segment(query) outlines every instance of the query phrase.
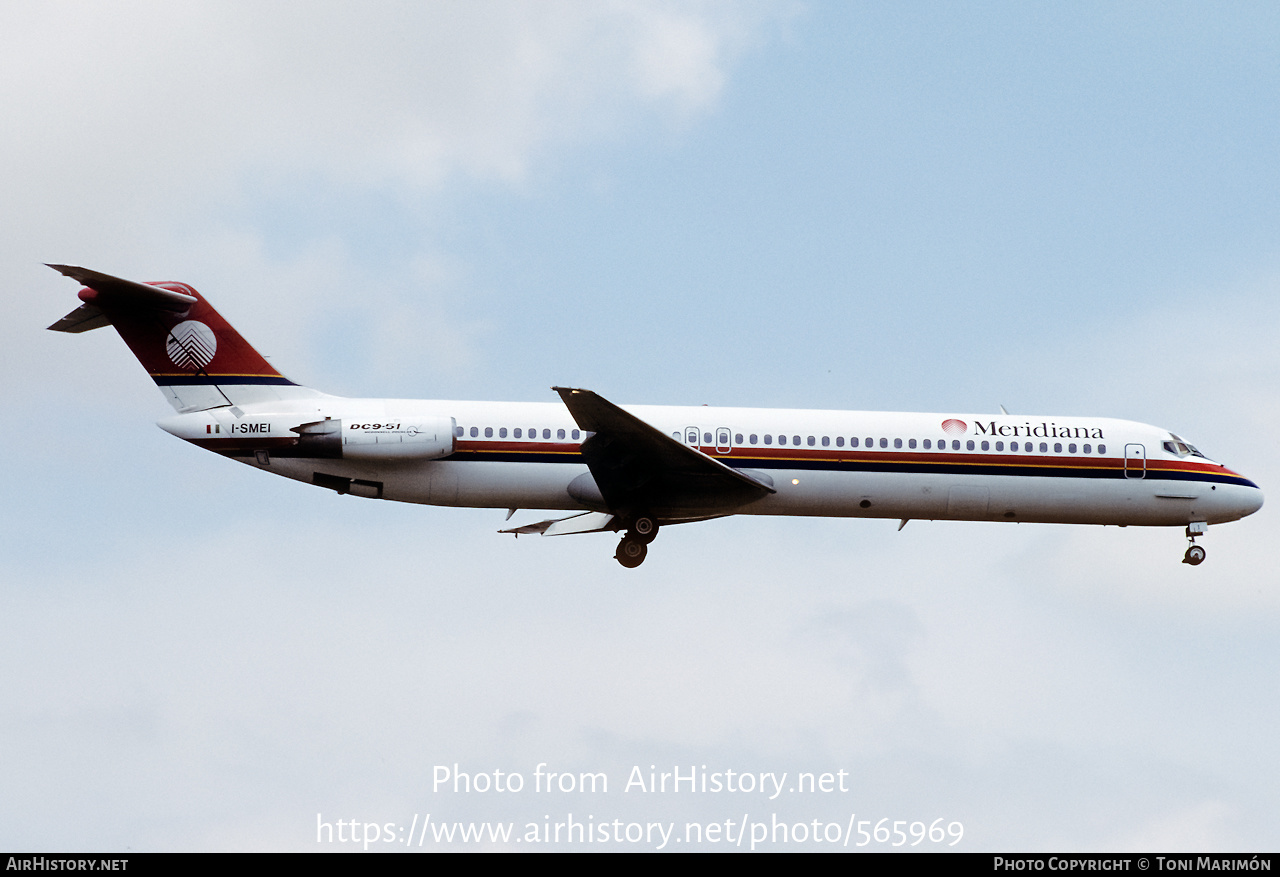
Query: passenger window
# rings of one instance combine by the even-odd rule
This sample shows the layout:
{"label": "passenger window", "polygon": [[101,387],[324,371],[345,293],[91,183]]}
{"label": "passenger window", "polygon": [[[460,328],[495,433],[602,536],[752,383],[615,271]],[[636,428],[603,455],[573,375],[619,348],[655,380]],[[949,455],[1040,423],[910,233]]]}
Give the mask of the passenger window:
{"label": "passenger window", "polygon": [[1083,444],[1083,454],[1091,454],[1091,444]]}
{"label": "passenger window", "polygon": [[563,429],[558,429],[556,435],[557,435],[557,439],[562,440],[566,438],[566,431]]}
{"label": "passenger window", "polygon": [[1001,441],[997,441],[995,445],[995,449],[999,452],[1004,450],[1004,443]]}
{"label": "passenger window", "polygon": [[1097,453],[1101,455],[1106,455],[1106,446],[1102,444],[1098,445]]}
{"label": "passenger window", "polygon": [[931,449],[931,439],[924,439],[922,445],[923,443],[923,449],[927,450]]}
{"label": "passenger window", "polygon": [[513,437],[517,439],[522,438],[522,428],[515,428],[513,431]]}
{"label": "passenger window", "polygon": [[797,435],[792,437],[792,444],[797,446],[801,445],[801,437]]}
{"label": "passenger window", "polygon": [[470,427],[470,436],[474,438],[478,436],[479,432],[477,427]]}
{"label": "passenger window", "polygon": [[843,448],[845,444],[845,440],[843,436],[836,436],[836,446],[842,448]]}
{"label": "passenger window", "polygon": [[874,447],[874,439],[868,436],[865,440],[865,446],[870,449]]}
{"label": "passenger window", "polygon": [[966,443],[966,449],[970,451],[975,450],[975,444],[973,440],[968,440]]}
{"label": "passenger window", "polygon": [[493,437],[493,427],[486,427],[484,431],[485,438],[489,438]]}
{"label": "passenger window", "polygon": [[770,434],[765,434],[763,437],[764,445],[771,445],[772,439]]}
{"label": "passenger window", "polygon": [[544,428],[542,431],[542,439],[550,439],[551,435],[551,430],[548,428]]}
{"label": "passenger window", "polygon": [[952,440],[952,450],[960,450],[960,440]]}
{"label": "passenger window", "polygon": [[1068,452],[1072,454],[1077,454],[1077,448],[1076,444],[1072,443],[1068,445]]}
{"label": "passenger window", "polygon": [[830,446],[830,438],[827,436],[823,436],[821,442],[822,446],[826,447]]}
{"label": "passenger window", "polygon": [[574,440],[578,440],[580,437],[580,431],[577,429],[573,429],[570,437]]}
{"label": "passenger window", "polygon": [[902,438],[894,438],[894,449],[901,449],[903,445]]}
{"label": "passenger window", "polygon": [[811,447],[815,446],[816,440],[814,436],[808,436],[807,440],[807,444]]}
{"label": "passenger window", "polygon": [[982,441],[980,446],[982,451],[989,451],[990,447],[989,441]]}
{"label": "passenger window", "polygon": [[499,429],[499,438],[507,438],[507,428],[504,427]]}
{"label": "passenger window", "polygon": [[743,445],[743,434],[735,434],[735,443],[739,445]]}
{"label": "passenger window", "polygon": [[463,437],[464,433],[464,427],[460,426],[455,426],[455,437]]}
{"label": "passenger window", "polygon": [[672,433],[672,437],[678,441],[681,440],[681,433],[677,431]]}
{"label": "passenger window", "polygon": [[915,449],[917,446],[917,440],[913,438],[908,441],[908,445],[909,449]]}
{"label": "passenger window", "polygon": [[756,445],[758,440],[757,438],[757,434],[750,434],[749,439],[749,443],[752,445]]}
{"label": "passenger window", "polygon": [[887,438],[882,437],[879,441],[879,446],[883,449],[888,447],[888,442]]}
{"label": "passenger window", "polygon": [[1040,453],[1047,453],[1048,449],[1047,443],[1041,441],[1040,446]]}
{"label": "passenger window", "polygon": [[850,437],[850,447],[855,448],[859,447],[859,437]]}

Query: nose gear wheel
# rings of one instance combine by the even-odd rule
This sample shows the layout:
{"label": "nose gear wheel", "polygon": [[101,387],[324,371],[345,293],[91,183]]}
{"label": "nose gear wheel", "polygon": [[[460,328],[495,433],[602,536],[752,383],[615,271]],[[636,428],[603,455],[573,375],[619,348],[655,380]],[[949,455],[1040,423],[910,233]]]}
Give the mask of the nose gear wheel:
{"label": "nose gear wheel", "polygon": [[1195,566],[1200,564],[1206,559],[1206,552],[1204,548],[1195,544],[1196,535],[1203,535],[1206,529],[1205,524],[1194,524],[1188,526],[1186,530],[1189,546],[1184,554],[1183,563]]}

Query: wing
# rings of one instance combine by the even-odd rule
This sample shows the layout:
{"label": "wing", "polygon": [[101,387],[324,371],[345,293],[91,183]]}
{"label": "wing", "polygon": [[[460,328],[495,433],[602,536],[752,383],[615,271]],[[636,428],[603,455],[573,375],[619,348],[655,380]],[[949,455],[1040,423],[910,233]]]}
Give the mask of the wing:
{"label": "wing", "polygon": [[687,519],[700,516],[713,516],[747,505],[775,492],[767,474],[733,468],[668,435],[589,390],[554,387],[580,428],[592,434],[581,444],[581,453],[610,513],[626,516],[646,511],[662,519]]}

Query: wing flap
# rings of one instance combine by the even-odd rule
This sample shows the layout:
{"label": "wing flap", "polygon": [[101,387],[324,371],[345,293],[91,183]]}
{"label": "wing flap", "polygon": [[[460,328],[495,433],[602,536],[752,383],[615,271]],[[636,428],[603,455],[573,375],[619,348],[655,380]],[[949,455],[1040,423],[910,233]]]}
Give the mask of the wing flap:
{"label": "wing flap", "polygon": [[546,536],[565,535],[596,532],[612,529],[613,515],[593,512],[586,512],[563,518],[546,520],[518,527],[497,531],[501,533],[508,533],[516,535],[540,534]]}

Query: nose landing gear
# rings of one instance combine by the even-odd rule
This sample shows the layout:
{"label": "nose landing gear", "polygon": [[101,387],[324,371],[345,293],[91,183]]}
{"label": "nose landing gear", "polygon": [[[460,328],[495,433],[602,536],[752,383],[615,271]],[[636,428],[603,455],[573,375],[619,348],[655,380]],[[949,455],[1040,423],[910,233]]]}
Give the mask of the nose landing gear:
{"label": "nose landing gear", "polygon": [[1205,534],[1207,530],[1207,522],[1193,522],[1187,526],[1186,533],[1189,543],[1182,562],[1191,565],[1198,565],[1206,559],[1206,552],[1204,548],[1195,544],[1196,536]]}

